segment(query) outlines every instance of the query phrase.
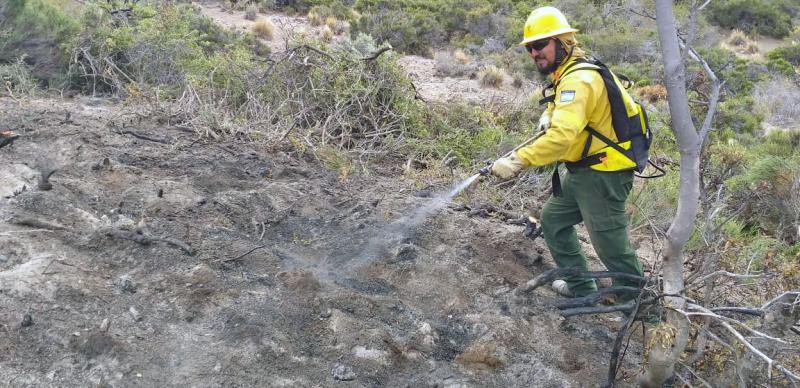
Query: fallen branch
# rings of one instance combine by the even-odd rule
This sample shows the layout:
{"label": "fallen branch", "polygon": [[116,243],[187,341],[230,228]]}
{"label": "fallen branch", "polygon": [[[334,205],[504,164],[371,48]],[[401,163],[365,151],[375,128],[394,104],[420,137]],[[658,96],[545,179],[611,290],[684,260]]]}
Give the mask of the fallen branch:
{"label": "fallen branch", "polygon": [[636,304],[633,300],[624,304],[613,305],[609,306],[603,306],[581,307],[563,310],[559,313],[565,317],[569,317],[577,315],[600,314],[616,312],[631,312]]}
{"label": "fallen branch", "polygon": [[732,312],[745,314],[749,315],[760,316],[765,316],[765,311],[761,309],[754,308],[740,307],[717,307],[715,308],[710,308],[710,311],[717,313],[720,312]]}
{"label": "fallen branch", "polygon": [[149,245],[158,242],[162,242],[179,248],[192,257],[195,252],[189,245],[179,240],[166,237],[158,237],[132,232],[113,229],[109,229],[102,232],[104,235],[120,239],[129,240],[144,245]]}
{"label": "fallen branch", "polygon": [[163,144],[171,145],[172,143],[166,140],[162,139],[155,138],[140,134],[130,130],[121,130],[123,131],[118,131],[115,133],[122,134],[127,134],[139,139]]}
{"label": "fallen branch", "polygon": [[605,295],[612,294],[638,294],[644,290],[636,287],[618,286],[613,287],[601,289],[586,296],[573,298],[569,298],[557,301],[552,305],[559,309],[564,309],[580,307],[588,307],[597,304]]}
{"label": "fallen branch", "polygon": [[21,216],[14,216],[7,221],[15,225],[26,226],[31,227],[39,229],[44,229],[52,231],[55,230],[64,230],[68,229],[64,226],[46,221],[34,218]]}
{"label": "fallen branch", "polygon": [[253,252],[259,249],[265,248],[268,245],[261,245],[255,247],[248,251],[236,257],[223,260],[221,261],[226,263],[236,261],[241,259]]}
{"label": "fallen branch", "polygon": [[756,279],[765,276],[764,274],[755,274],[755,275],[737,274],[722,270],[720,270],[704,276],[697,280],[697,282],[702,282],[708,279],[716,278],[720,276],[723,276],[736,279]]}
{"label": "fallen branch", "polygon": [[768,379],[772,381],[772,370],[773,366],[789,378],[794,380],[792,382],[794,386],[794,381],[800,381],[800,377],[776,362],[753,345],[737,330],[727,321],[736,323],[760,337],[770,339],[785,344],[785,341],[770,336],[752,329],[737,321],[715,314],[704,307],[688,303],[687,307],[701,311],[698,313],[693,313],[674,309],[689,320],[691,315],[708,316],[718,318],[715,322],[724,328],[749,350],[768,364]]}
{"label": "fallen branch", "polygon": [[381,48],[371,55],[367,57],[361,59],[365,61],[371,61],[376,59],[385,52],[393,49],[390,47],[386,46],[388,47],[383,47]]}
{"label": "fallen branch", "polygon": [[[611,359],[609,364],[608,379],[606,387],[613,388],[618,371],[618,365],[620,361],[625,356],[620,357],[620,352],[625,335],[632,326],[641,305],[638,297],[632,310],[628,316],[625,323],[618,333],[612,350]],[[630,335],[629,340],[630,342]],[[626,349],[627,351],[627,344]]]}

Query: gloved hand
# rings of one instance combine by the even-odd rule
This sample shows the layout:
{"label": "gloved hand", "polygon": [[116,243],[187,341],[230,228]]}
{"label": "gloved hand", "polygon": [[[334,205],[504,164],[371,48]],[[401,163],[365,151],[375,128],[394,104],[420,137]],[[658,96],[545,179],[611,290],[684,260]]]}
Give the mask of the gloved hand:
{"label": "gloved hand", "polygon": [[503,179],[510,179],[516,176],[526,165],[514,152],[511,155],[497,160],[492,164],[491,169],[492,174]]}
{"label": "gloved hand", "polygon": [[0,148],[5,147],[3,146],[10,145],[16,139],[20,136],[18,135],[12,131],[8,130],[7,130],[5,131],[0,132]]}
{"label": "gloved hand", "polygon": [[546,108],[540,117],[537,127],[537,131],[541,132],[546,131],[549,129],[551,122],[551,117],[552,111]]}
{"label": "gloved hand", "polygon": [[533,240],[542,235],[542,230],[540,222],[535,218],[529,216],[525,222],[525,228],[523,232],[524,236]]}

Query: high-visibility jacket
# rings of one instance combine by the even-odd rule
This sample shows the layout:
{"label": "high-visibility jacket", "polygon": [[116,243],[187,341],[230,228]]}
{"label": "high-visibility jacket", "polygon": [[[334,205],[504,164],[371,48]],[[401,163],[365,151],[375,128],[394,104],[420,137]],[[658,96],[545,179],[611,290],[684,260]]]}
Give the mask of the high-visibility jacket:
{"label": "high-visibility jacket", "polygon": [[[611,106],[603,78],[599,71],[582,69],[598,69],[594,64],[580,62],[584,59],[572,58],[559,66],[553,74],[553,82],[555,93],[553,101],[548,103],[547,109],[551,112],[551,125],[545,134],[533,143],[515,152],[519,158],[529,165],[542,166],[558,161],[567,162],[578,162],[586,157],[602,153],[601,163],[593,163],[590,168],[601,171],[615,171],[637,169],[637,162],[624,155],[596,136],[592,136],[588,127],[615,143],[619,141],[612,125],[612,117]],[[637,125],[640,132],[646,125],[642,109],[628,94],[619,80],[614,76],[614,81],[621,93],[627,116],[638,121],[642,119],[642,126]],[[618,144],[622,149],[629,150],[631,142],[627,141]]]}

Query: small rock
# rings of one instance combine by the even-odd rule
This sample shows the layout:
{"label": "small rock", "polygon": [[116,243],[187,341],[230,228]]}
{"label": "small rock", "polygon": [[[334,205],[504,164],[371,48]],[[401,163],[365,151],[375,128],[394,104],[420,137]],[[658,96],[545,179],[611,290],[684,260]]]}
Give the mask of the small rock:
{"label": "small rock", "polygon": [[4,255],[0,255],[0,264],[3,264],[9,261],[8,257]]}
{"label": "small rock", "polygon": [[34,323],[31,315],[26,313],[27,314],[24,314],[23,318],[20,324],[21,327],[28,327],[33,325]]}
{"label": "small rock", "polygon": [[117,280],[117,286],[121,292],[126,293],[136,293],[137,286],[133,280],[130,275],[121,275]]}
{"label": "small rock", "polygon": [[132,306],[129,308],[129,312],[134,320],[135,321],[139,322],[142,318],[141,312],[136,308],[137,307]]}
{"label": "small rock", "polygon": [[406,261],[410,261],[415,260],[418,256],[418,250],[416,246],[412,244],[401,244],[395,252],[395,257],[393,261],[395,262]]}
{"label": "small rock", "polygon": [[137,223],[132,219],[124,215],[119,215],[116,221],[113,222],[112,226],[118,229],[131,231],[135,229]]}
{"label": "small rock", "polygon": [[110,326],[110,322],[109,318],[105,318],[101,323],[99,329],[102,332],[107,332]]}
{"label": "small rock", "polygon": [[332,373],[334,380],[341,381],[351,381],[357,377],[351,367],[340,364],[336,364],[333,369]]}
{"label": "small rock", "polygon": [[421,198],[429,198],[433,197],[433,194],[431,190],[421,190],[415,193],[414,192],[414,196]]}
{"label": "small rock", "polygon": [[214,270],[210,268],[207,264],[203,263],[199,264],[191,269],[189,275],[191,279],[193,284],[209,283],[213,282],[216,277]]}

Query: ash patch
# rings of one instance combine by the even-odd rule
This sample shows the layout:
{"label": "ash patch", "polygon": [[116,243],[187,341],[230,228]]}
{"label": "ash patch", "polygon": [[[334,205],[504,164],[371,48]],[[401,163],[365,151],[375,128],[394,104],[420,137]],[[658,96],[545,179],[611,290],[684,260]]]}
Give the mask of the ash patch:
{"label": "ash patch", "polygon": [[383,279],[370,279],[362,280],[355,278],[346,278],[339,280],[335,280],[336,284],[361,292],[372,295],[388,295],[395,291],[395,288]]}

